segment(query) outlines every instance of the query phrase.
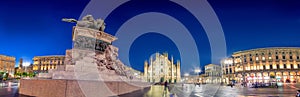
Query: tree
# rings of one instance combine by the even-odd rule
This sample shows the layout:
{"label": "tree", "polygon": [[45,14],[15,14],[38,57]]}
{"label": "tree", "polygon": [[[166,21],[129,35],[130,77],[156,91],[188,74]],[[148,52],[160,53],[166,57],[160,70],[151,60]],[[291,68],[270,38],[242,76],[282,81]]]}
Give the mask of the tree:
{"label": "tree", "polygon": [[28,76],[31,77],[35,77],[35,73],[28,73]]}
{"label": "tree", "polygon": [[3,78],[8,79],[9,73],[5,73],[3,77]]}
{"label": "tree", "polygon": [[21,77],[23,75],[19,72],[18,72],[14,74],[16,77]]}
{"label": "tree", "polygon": [[25,73],[24,71],[22,74],[23,77],[26,77],[27,75],[26,71]]}

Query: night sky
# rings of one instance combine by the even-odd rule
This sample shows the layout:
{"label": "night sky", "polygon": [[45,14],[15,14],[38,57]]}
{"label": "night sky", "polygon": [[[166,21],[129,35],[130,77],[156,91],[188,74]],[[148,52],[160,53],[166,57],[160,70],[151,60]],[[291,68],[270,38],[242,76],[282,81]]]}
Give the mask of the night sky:
{"label": "night sky", "polygon": [[[25,0],[6,0],[0,2],[0,54],[15,56],[17,59],[22,58],[26,61],[32,62],[32,58],[35,56],[50,55],[64,55],[66,49],[72,49],[72,44],[71,37],[74,24],[62,22],[61,19],[65,17],[78,19],[81,13],[89,1],[87,0]],[[285,46],[300,47],[300,0],[212,0],[208,0],[216,13],[222,26],[225,36],[227,48],[227,56],[236,51],[255,48]],[[153,2],[147,0],[143,1],[137,2],[131,4],[137,6],[121,7],[113,14],[109,16],[106,21],[107,24],[105,32],[114,35],[118,29],[126,19],[145,11],[153,11],[169,13],[178,19],[184,21],[184,25],[194,29],[191,33],[194,37],[205,36],[205,33],[202,28],[196,28],[197,23],[189,22],[194,20],[188,14],[181,10],[175,8],[171,8],[164,0]],[[170,56],[173,55],[175,59],[180,59],[179,52],[175,44],[167,37],[154,32],[143,35],[135,40],[130,49],[130,63],[133,68],[143,71],[143,62],[149,59],[150,55],[156,52],[168,52]],[[201,66],[211,63],[211,54],[207,37],[203,37],[195,39],[197,44],[201,59]],[[154,5],[158,8],[151,8],[147,5]],[[139,7],[139,10],[131,10],[136,7]],[[173,12],[177,10],[177,14]],[[195,33],[196,31],[201,33]]]}

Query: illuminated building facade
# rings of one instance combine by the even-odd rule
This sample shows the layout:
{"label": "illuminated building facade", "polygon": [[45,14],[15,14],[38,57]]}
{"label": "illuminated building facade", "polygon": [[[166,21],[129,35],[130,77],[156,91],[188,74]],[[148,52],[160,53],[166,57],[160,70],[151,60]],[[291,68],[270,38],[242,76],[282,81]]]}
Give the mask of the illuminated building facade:
{"label": "illuminated building facade", "polygon": [[144,79],[148,82],[163,82],[167,81],[171,83],[181,82],[180,81],[180,63],[179,59],[175,65],[174,62],[173,57],[171,57],[171,62],[168,58],[168,54],[166,53],[162,54],[156,53],[155,56],[151,56],[150,58],[150,62],[149,65],[147,61],[145,61],[144,66]]}
{"label": "illuminated building facade", "polygon": [[13,75],[14,74],[14,70],[16,62],[16,58],[11,56],[1,55],[0,56],[0,72],[10,73],[8,74]]}
{"label": "illuminated building facade", "polygon": [[47,70],[53,69],[57,69],[58,66],[64,65],[65,56],[63,55],[54,55],[52,56],[37,56],[33,58],[33,68],[32,68],[35,73],[42,73],[40,72],[45,73],[49,71]]}
{"label": "illuminated building facade", "polygon": [[221,81],[221,74],[222,76],[221,70],[221,66],[213,64],[209,64],[205,66],[205,83],[220,83]]}
{"label": "illuminated building facade", "polygon": [[221,62],[222,66],[222,70],[223,74],[222,78],[223,82],[228,83],[233,80],[237,81],[238,82],[261,82],[265,83],[272,82],[282,82],[286,83],[295,82],[300,82],[300,48],[288,47],[274,47],[270,48],[261,48],[235,52],[230,58],[223,59]]}

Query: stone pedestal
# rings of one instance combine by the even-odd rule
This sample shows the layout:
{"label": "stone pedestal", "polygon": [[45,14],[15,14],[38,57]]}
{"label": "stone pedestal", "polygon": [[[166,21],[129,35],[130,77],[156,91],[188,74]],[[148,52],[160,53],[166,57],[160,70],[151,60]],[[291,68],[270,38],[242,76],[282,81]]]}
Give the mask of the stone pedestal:
{"label": "stone pedestal", "polygon": [[118,48],[110,44],[118,38],[113,36],[102,31],[97,30],[89,28],[74,26],[73,29],[73,48],[66,51],[65,66],[60,68],[56,70],[51,71],[47,74],[42,74],[38,76],[42,77],[45,76],[45,78],[53,78],[51,79],[22,79],[20,82],[20,89],[19,93],[25,95],[43,97],[98,97],[115,96],[124,94],[132,92],[149,87],[151,86],[147,83],[143,82],[142,83],[140,79],[136,78],[130,68],[123,64],[118,58]]}
{"label": "stone pedestal", "polygon": [[[43,79],[21,79],[20,82],[19,93],[25,95],[29,96],[44,97],[101,97],[116,96],[134,92],[147,92],[149,88],[150,84],[149,86],[147,83],[139,82],[131,82],[111,81],[103,81],[105,82],[99,81],[87,81],[67,80],[63,80]],[[82,91],[81,87],[80,87],[79,83],[90,87],[90,90],[86,91]],[[97,94],[93,89],[96,87],[101,87],[101,89],[97,91]],[[132,85],[132,83],[136,84],[137,85]]]}

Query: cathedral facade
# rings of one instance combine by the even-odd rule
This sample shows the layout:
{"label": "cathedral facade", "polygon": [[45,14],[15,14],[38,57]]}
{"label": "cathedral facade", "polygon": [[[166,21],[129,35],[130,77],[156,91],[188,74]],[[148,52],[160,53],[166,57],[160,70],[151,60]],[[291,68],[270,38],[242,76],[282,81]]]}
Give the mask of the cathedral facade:
{"label": "cathedral facade", "polygon": [[166,82],[173,83],[180,82],[181,77],[180,70],[180,62],[178,59],[175,65],[174,62],[173,58],[172,56],[170,61],[168,58],[168,54],[166,53],[163,54],[155,53],[156,54],[152,56],[151,55],[149,63],[147,60],[144,63],[144,77],[145,81],[150,82],[155,82],[153,83],[162,82],[168,81]]}

